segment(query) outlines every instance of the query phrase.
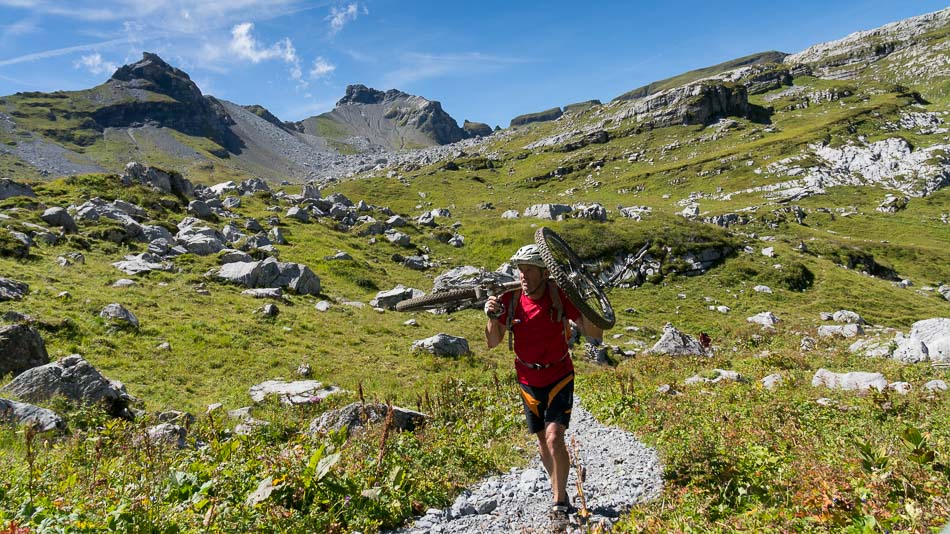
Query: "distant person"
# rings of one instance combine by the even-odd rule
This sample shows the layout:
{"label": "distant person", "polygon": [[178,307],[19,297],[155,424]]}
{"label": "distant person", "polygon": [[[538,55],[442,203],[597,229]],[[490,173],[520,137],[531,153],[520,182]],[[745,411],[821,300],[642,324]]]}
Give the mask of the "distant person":
{"label": "distant person", "polygon": [[531,244],[520,248],[509,260],[519,269],[521,289],[488,298],[484,309],[489,318],[486,328],[486,339],[489,349],[497,346],[509,331],[509,347],[515,353],[515,366],[520,385],[525,414],[529,431],[537,435],[542,463],[550,478],[553,494],[553,503],[550,513],[551,520],[566,522],[570,513],[577,511],[571,504],[566,491],[570,460],[564,436],[569,424],[573,404],[574,370],[568,344],[571,331],[569,321],[576,323],[584,335],[598,340],[602,338],[603,330],[584,318],[559,287],[552,281],[536,245]]}

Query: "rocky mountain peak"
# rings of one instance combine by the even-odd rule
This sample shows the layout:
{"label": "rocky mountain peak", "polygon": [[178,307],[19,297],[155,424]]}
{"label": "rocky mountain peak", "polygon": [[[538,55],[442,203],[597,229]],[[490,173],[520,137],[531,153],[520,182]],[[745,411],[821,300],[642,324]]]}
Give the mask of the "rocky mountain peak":
{"label": "rocky mountain peak", "polygon": [[198,100],[202,98],[201,91],[185,72],[168,64],[156,54],[148,52],[143,52],[143,59],[133,64],[121,66],[113,75],[110,81],[122,82],[155,92],[165,94],[182,102]]}
{"label": "rocky mountain peak", "polygon": [[336,105],[340,106],[354,104],[379,104],[392,101],[398,98],[407,98],[412,96],[396,89],[391,89],[385,92],[359,84],[347,85],[344,97],[339,100]]}

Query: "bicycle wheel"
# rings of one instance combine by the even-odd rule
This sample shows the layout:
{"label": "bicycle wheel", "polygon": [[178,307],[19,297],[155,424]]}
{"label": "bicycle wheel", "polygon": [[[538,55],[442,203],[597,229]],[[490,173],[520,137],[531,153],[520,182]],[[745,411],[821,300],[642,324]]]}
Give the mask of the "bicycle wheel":
{"label": "bicycle wheel", "polygon": [[551,277],[584,316],[599,328],[608,329],[614,326],[616,319],[611,304],[592,276],[586,272],[580,259],[559,235],[547,227],[540,227],[535,234],[535,241],[543,260],[549,271]]}
{"label": "bicycle wheel", "polygon": [[459,288],[430,294],[398,302],[394,309],[399,312],[429,309],[443,309],[448,308],[455,309],[459,309],[477,300],[476,290],[473,288]]}

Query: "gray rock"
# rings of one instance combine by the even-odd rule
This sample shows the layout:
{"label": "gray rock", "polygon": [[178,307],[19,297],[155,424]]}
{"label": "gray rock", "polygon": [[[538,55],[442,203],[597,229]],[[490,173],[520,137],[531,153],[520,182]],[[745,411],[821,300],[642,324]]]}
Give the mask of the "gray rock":
{"label": "gray rock", "polygon": [[274,227],[268,232],[268,236],[273,243],[279,245],[286,245],[289,243],[285,237],[280,227]]}
{"label": "gray rock", "polygon": [[71,401],[95,404],[102,403],[112,415],[131,418],[129,405],[136,400],[126,392],[125,387],[121,382],[108,379],[79,355],[74,354],[58,361],[30,369],[20,374],[10,383],[2,387],[0,391],[15,396],[28,402],[45,402],[59,395]]}
{"label": "gray rock", "polygon": [[294,219],[300,222],[305,223],[309,222],[309,213],[305,210],[295,206],[288,209],[286,216],[288,218]]}
{"label": "gray rock", "polygon": [[235,263],[240,262],[252,262],[254,261],[251,255],[245,252],[233,249],[225,249],[220,252],[218,259],[221,264]]}
{"label": "gray rock", "polygon": [[950,301],[950,285],[940,285],[937,290],[946,300]]}
{"label": "gray rock", "polygon": [[943,392],[948,390],[947,384],[942,380],[937,379],[929,381],[924,385],[924,389],[931,392]]}
{"label": "gray rock", "polygon": [[139,329],[139,321],[133,313],[120,304],[116,303],[112,303],[103,308],[99,313],[99,317],[103,318],[112,324],[118,326],[129,326],[136,329]]}
{"label": "gray rock", "polygon": [[121,271],[129,275],[137,275],[155,270],[164,271],[172,271],[175,269],[174,264],[168,261],[164,261],[156,255],[149,252],[145,252],[138,255],[128,255],[121,261],[112,263],[112,265]]}
{"label": "gray rock", "polygon": [[428,338],[415,341],[412,345],[412,351],[425,351],[438,356],[449,356],[454,357],[466,355],[471,352],[468,341],[464,338],[453,336],[444,333],[440,333]]}
{"label": "gray rock", "polygon": [[832,316],[832,320],[838,323],[853,324],[865,324],[864,319],[858,314],[852,311],[846,310],[838,310]]}
{"label": "gray rock", "polygon": [[282,301],[283,297],[281,288],[253,288],[242,291],[242,295],[250,296],[256,298],[269,298]]}
{"label": "gray rock", "polygon": [[771,288],[767,286],[763,285],[758,285],[754,287],[753,288],[754,291],[763,293],[772,294],[773,292]]}
{"label": "gray rock", "polygon": [[187,433],[185,428],[169,422],[165,422],[148,428],[146,431],[143,439],[138,440],[140,444],[147,441],[150,446],[164,448],[184,449],[186,446],[185,438]]}
{"label": "gray rock", "polygon": [[325,260],[330,261],[352,260],[353,259],[351,255],[343,251],[338,251],[333,255],[324,257]]}
{"label": "gray rock", "polygon": [[501,218],[506,219],[516,219],[520,217],[520,213],[516,210],[506,210],[501,214]]}
{"label": "gray rock", "polygon": [[411,246],[411,240],[410,236],[404,233],[398,231],[392,230],[387,230],[384,235],[387,240],[392,243],[402,247],[407,247]]}
{"label": "gray rock", "polygon": [[[330,431],[337,431],[346,426],[352,431],[358,428],[371,424],[381,423],[386,419],[388,411],[388,405],[377,403],[363,404],[356,402],[339,409],[329,411],[310,422],[308,433],[313,434]],[[411,431],[423,425],[429,417],[424,414],[396,406],[393,406],[392,428],[399,431]]]}
{"label": "gray rock", "polygon": [[290,405],[311,404],[318,402],[329,396],[344,391],[335,386],[324,387],[321,382],[313,380],[287,382],[282,380],[269,380],[253,386],[249,389],[250,396],[255,403],[263,402],[268,396],[275,396],[279,398],[281,403]]}
{"label": "gray rock", "polygon": [[274,304],[266,304],[260,311],[264,316],[269,317],[277,317],[280,312],[278,307]]}
{"label": "gray rock", "polygon": [[550,220],[559,220],[561,219],[573,210],[570,206],[562,204],[536,204],[525,209],[523,212],[523,217],[533,217]]}
{"label": "gray rock", "polygon": [[0,326],[0,377],[9,374],[18,375],[32,368],[48,364],[50,360],[43,340],[39,333],[31,326],[23,324]]}
{"label": "gray rock", "polygon": [[864,391],[872,388],[882,391],[889,385],[887,381],[881,373],[860,372],[836,373],[822,368],[817,371],[813,377],[812,382],[813,387],[823,386],[831,389],[854,390]]}
{"label": "gray rock", "polygon": [[330,304],[328,301],[322,300],[315,304],[315,309],[319,311],[324,312],[328,311],[330,308]]}
{"label": "gray rock", "polygon": [[116,288],[124,288],[133,287],[137,285],[135,281],[128,279],[118,279],[110,286]]}
{"label": "gray rock", "polygon": [[781,374],[775,373],[776,374],[771,374],[765,377],[761,380],[761,383],[764,388],[768,390],[773,390],[779,387],[783,383],[783,378]]}
{"label": "gray rock", "polygon": [[819,326],[818,333],[819,337],[836,337],[852,338],[864,334],[864,329],[858,324],[844,324],[840,325],[825,325]]}
{"label": "gray rock", "polygon": [[593,221],[606,222],[607,220],[607,210],[599,203],[593,203],[591,204],[575,204],[572,208],[571,214],[573,218],[593,220]]}
{"label": "gray rock", "polygon": [[905,395],[909,394],[912,389],[911,383],[899,381],[888,384],[887,388],[892,391],[896,392],[896,393],[901,395]]}
{"label": "gray rock", "polygon": [[448,244],[456,248],[461,248],[464,244],[464,237],[460,234],[455,234],[448,240],[447,244]]}
{"label": "gray rock", "polygon": [[189,214],[202,219],[210,218],[213,214],[211,207],[205,202],[201,200],[193,200],[188,204],[187,211]]}
{"label": "gray rock", "polygon": [[800,346],[800,352],[808,352],[814,350],[816,346],[817,341],[813,338],[808,336],[806,336],[801,339]]}
{"label": "gray rock", "polygon": [[321,193],[318,184],[312,182],[308,182],[302,186],[302,196],[306,199],[321,199]]}
{"label": "gray rock", "polygon": [[405,300],[419,297],[425,295],[422,291],[412,288],[408,288],[400,284],[394,288],[386,291],[381,291],[376,294],[375,298],[370,301],[370,306],[376,308],[383,308],[391,310],[395,309],[396,304]]}
{"label": "gray rock", "polygon": [[5,178],[0,180],[0,200],[4,200],[15,196],[36,197],[35,193],[29,185],[23,184]]}
{"label": "gray rock", "polygon": [[66,424],[64,420],[57,414],[50,410],[29,404],[6,399],[0,398],[0,421],[17,425],[20,424],[32,426],[37,430],[41,432],[45,432],[53,430],[65,430]]}
{"label": "gray rock", "polygon": [[665,354],[674,356],[693,355],[706,355],[706,352],[700,343],[691,337],[679,331],[670,323],[665,324],[663,334],[656,344],[645,352],[652,354]]}
{"label": "gray rock", "polygon": [[125,174],[121,177],[123,184],[129,185],[136,183],[149,186],[162,192],[176,195],[180,197],[193,197],[195,192],[193,184],[176,172],[167,172],[151,166],[146,166],[137,162],[129,162],[125,168]]}
{"label": "gray rock", "polygon": [[249,288],[266,288],[279,287],[291,290],[299,294],[319,295],[321,289],[320,280],[308,267],[301,264],[278,262],[274,257],[258,262],[236,262],[223,265],[219,270],[208,273],[220,280],[239,284]]}
{"label": "gray rock", "polygon": [[699,375],[695,375],[686,379],[684,384],[691,385],[701,383],[716,384],[723,381],[741,382],[739,381],[746,381],[738,372],[729,370],[717,369],[713,370],[714,377],[710,378]]}
{"label": "gray rock", "polygon": [[65,208],[59,207],[52,207],[45,210],[41,216],[42,220],[54,227],[62,227],[66,232],[73,233],[78,232],[78,227],[74,219],[69,214]]}
{"label": "gray rock", "polygon": [[[29,291],[29,286],[25,283],[8,278],[0,277],[0,302],[15,300],[21,300]],[[0,372],[0,376],[4,373]]]}
{"label": "gray rock", "polygon": [[765,311],[753,316],[747,318],[747,322],[758,324],[767,327],[772,327],[776,325],[781,320],[770,311]]}

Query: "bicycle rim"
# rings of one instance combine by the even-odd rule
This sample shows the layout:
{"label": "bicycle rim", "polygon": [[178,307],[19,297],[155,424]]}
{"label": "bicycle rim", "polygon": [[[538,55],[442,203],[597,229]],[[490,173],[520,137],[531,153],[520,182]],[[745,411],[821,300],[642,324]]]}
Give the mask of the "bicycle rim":
{"label": "bicycle rim", "polygon": [[[463,304],[467,304],[477,299],[475,288],[461,288],[434,293],[398,302],[394,309],[401,312],[430,309],[459,308]],[[457,306],[450,306],[453,304]]]}
{"label": "bicycle rim", "polygon": [[609,329],[615,324],[616,318],[612,307],[607,297],[590,274],[586,272],[580,259],[560,236],[548,227],[540,227],[535,234],[535,241],[543,260],[549,271],[551,277],[583,315],[594,324],[603,329]]}

